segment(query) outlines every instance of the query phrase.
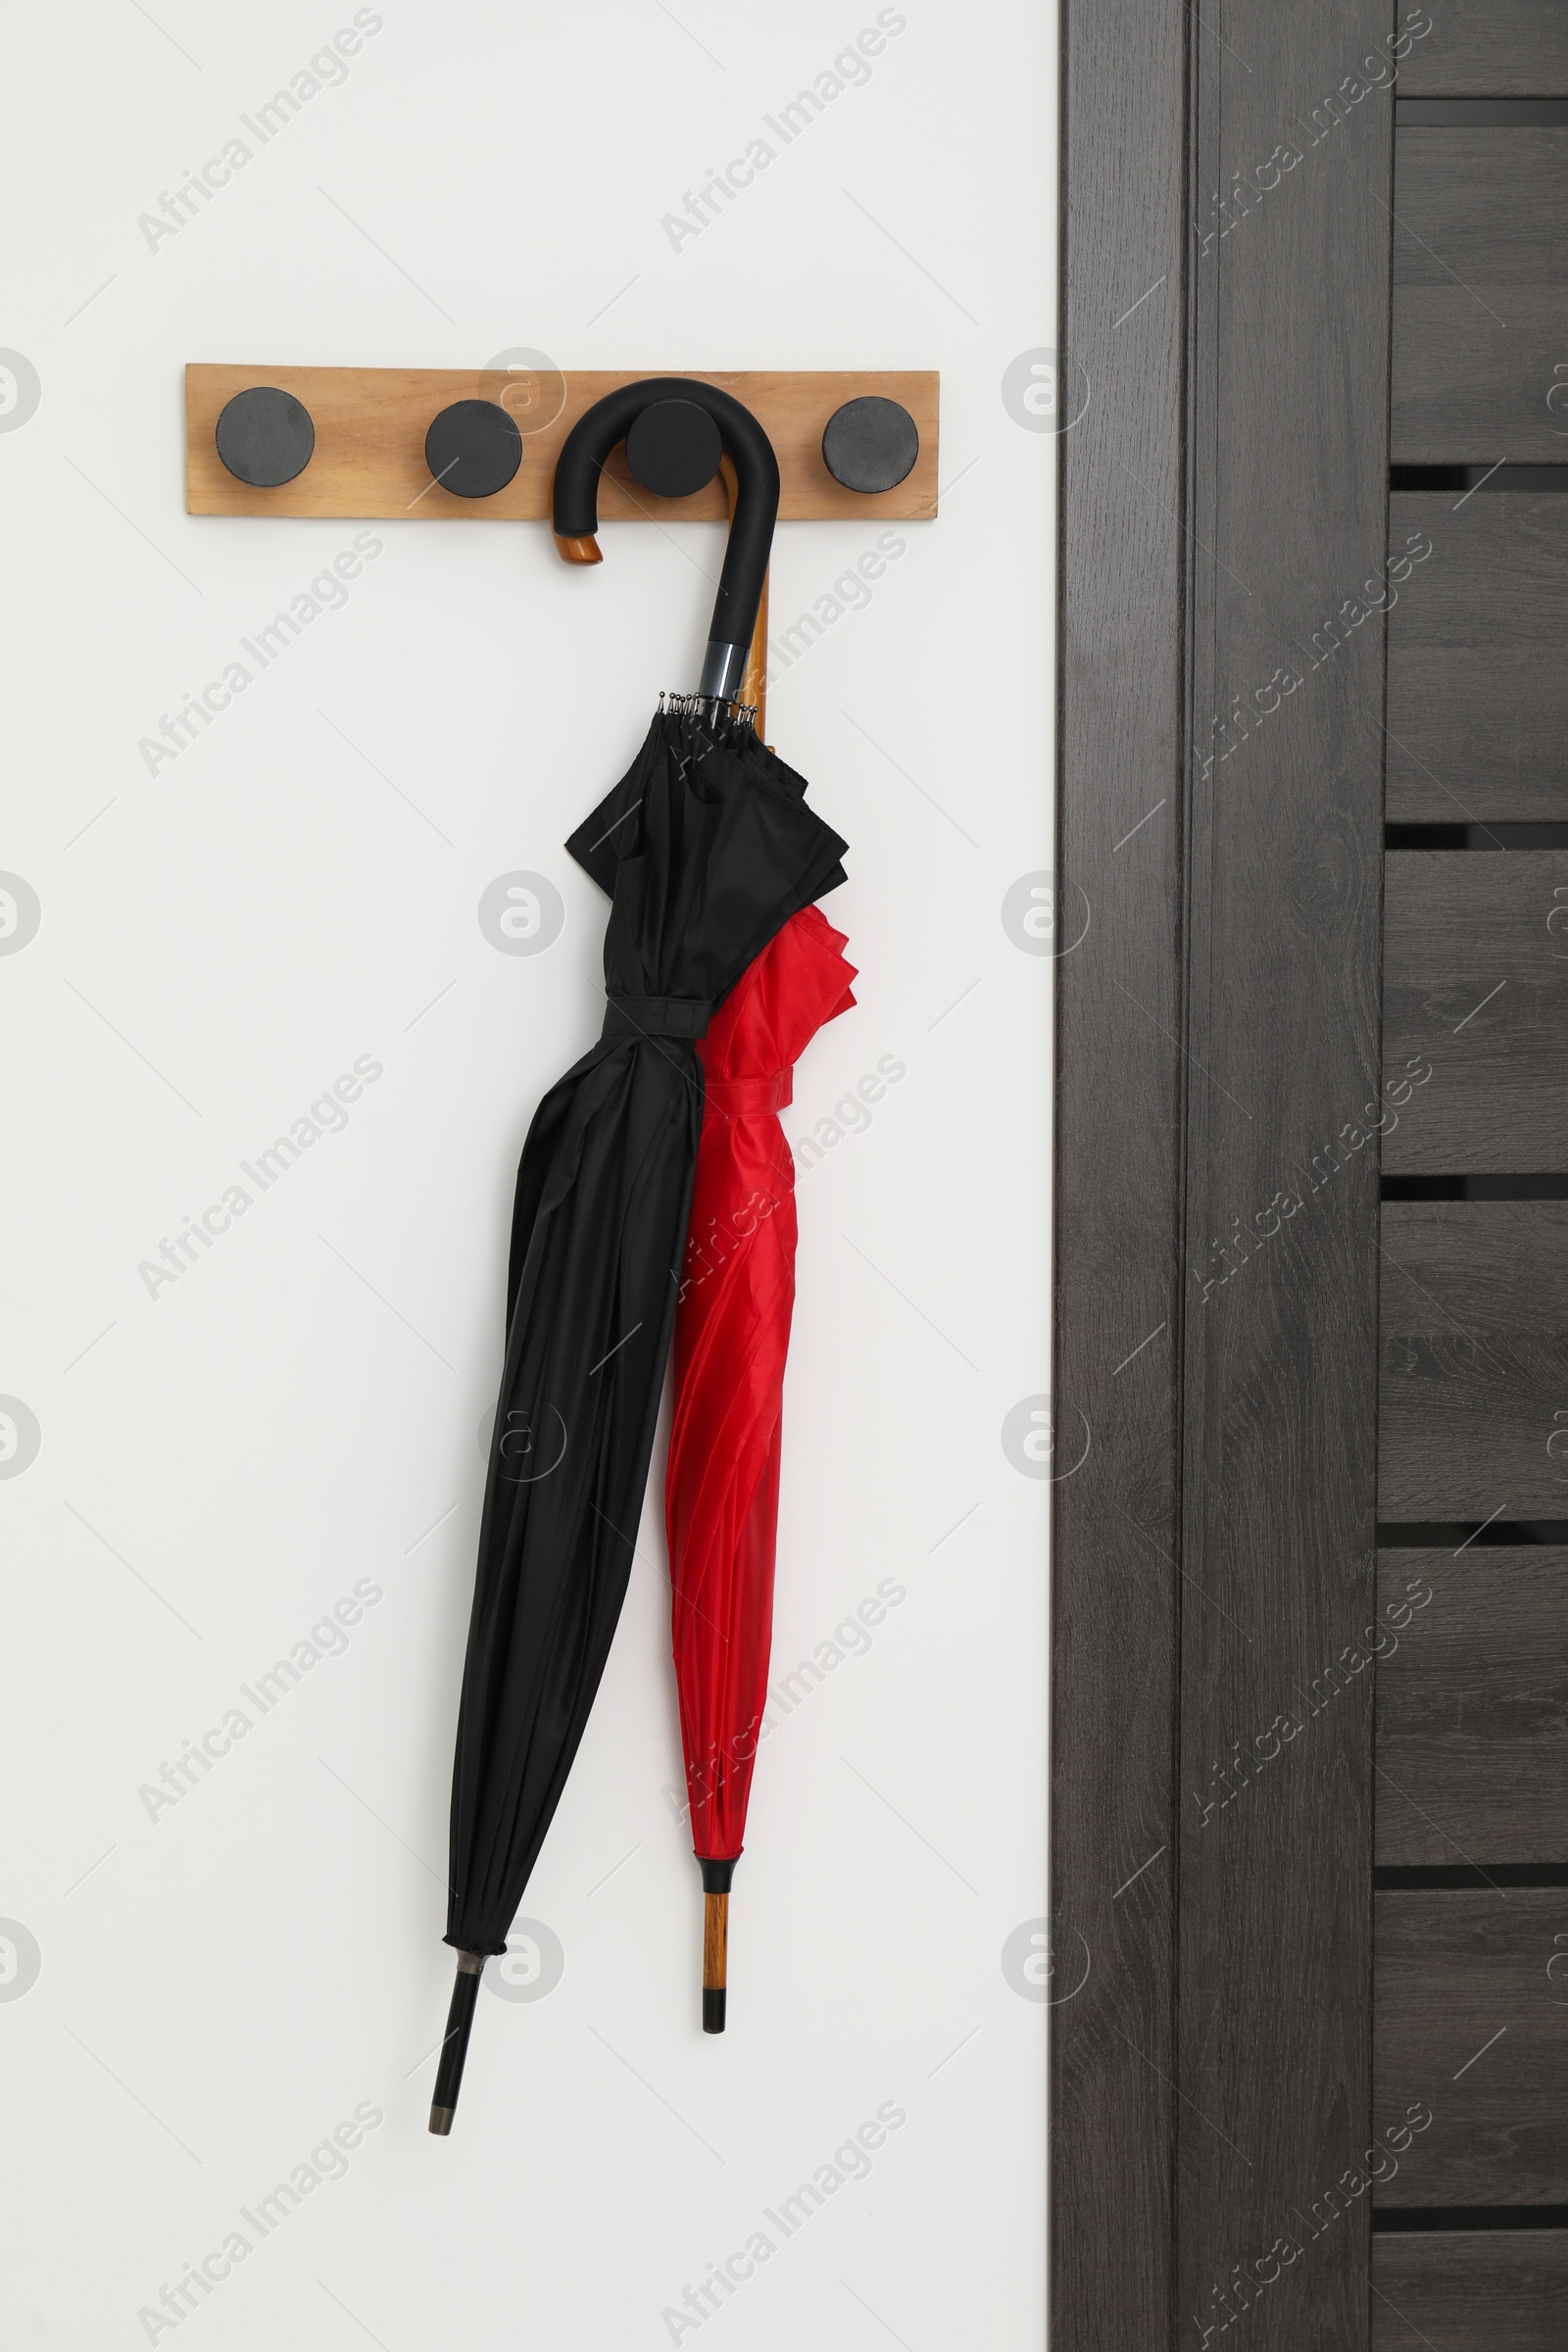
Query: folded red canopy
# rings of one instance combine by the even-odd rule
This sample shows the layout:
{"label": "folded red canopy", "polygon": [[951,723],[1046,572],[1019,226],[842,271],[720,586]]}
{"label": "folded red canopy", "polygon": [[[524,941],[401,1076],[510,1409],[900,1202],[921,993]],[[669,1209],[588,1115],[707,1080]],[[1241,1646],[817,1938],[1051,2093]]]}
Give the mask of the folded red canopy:
{"label": "folded red canopy", "polygon": [[740,1854],[769,1663],[779,1474],[782,1391],[794,1298],[797,1234],[793,1160],[776,1112],[791,1102],[793,1064],[819,1027],[854,1004],[845,938],[810,905],[786,923],[719,1006],[699,1046],[707,1094],[674,1345],[675,1401],[666,1476],[666,1517],[673,1600],[673,1644],[694,1845],[710,1899],[709,1934],[721,1939],[705,1970],[705,2027],[723,2027],[722,1912],[732,1863]]}

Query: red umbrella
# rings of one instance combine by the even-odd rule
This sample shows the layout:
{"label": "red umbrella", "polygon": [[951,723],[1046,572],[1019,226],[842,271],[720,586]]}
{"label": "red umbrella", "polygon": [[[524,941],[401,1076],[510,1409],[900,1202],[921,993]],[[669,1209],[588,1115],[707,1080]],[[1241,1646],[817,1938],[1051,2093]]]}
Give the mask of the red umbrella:
{"label": "red umbrella", "polygon": [[819,1027],[854,1004],[845,939],[812,905],[794,915],[743,974],[697,1045],[705,1072],[705,1106],[674,1344],[675,1399],[666,1479],[673,1642],[693,1836],[705,1891],[704,2031],[724,2031],[727,1897],[742,1842],[769,1664],[780,1456],[782,1388],[794,1298],[797,1234],[793,1160],[776,1113],[791,1102],[793,1064]]}

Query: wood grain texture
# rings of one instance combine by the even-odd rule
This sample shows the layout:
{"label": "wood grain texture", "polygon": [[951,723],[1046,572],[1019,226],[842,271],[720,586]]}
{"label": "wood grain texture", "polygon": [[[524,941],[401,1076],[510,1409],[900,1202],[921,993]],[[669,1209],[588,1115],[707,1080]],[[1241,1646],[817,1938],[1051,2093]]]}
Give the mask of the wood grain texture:
{"label": "wood grain texture", "polygon": [[1387,1202],[1383,1209],[1379,1482],[1380,1516],[1389,1521],[1453,1520],[1568,1515],[1568,1200],[1491,1202]]}
{"label": "wood grain texture", "polygon": [[1173,2342],[1173,1778],[1178,1568],[1175,1339],[1181,1279],[1178,1263],[1183,606],[1186,17],[1180,9],[1135,12],[1118,0],[1064,0],[1062,15],[1064,206],[1059,342],[1094,388],[1086,415],[1060,442],[1060,527],[1054,1397],[1061,1443],[1092,1427],[1089,1459],[1053,1489],[1052,1912],[1057,1998],[1051,2009],[1051,2339],[1055,2352]]}
{"label": "wood grain texture", "polygon": [[[781,469],[780,519],[928,518],[936,515],[939,449],[938,377],[935,371],[716,371],[693,368],[576,371],[544,386],[529,377],[522,388],[503,373],[465,370],[190,365],[186,368],[187,509],[191,514],[431,519],[524,519],[548,517],[555,463],[570,425],[605,393],[643,374],[682,372],[730,392],[752,409],[772,439]],[[233,394],[259,384],[276,385],[304,402],[317,428],[312,463],[291,482],[275,490],[253,489],[230,476],[216,454],[218,414]],[[489,499],[466,500],[433,483],[424,457],[424,436],[436,413],[456,401],[474,398],[495,399],[514,415],[522,432],[522,462],[512,483]],[[844,402],[870,393],[902,402],[915,418],[921,447],[911,474],[893,490],[868,496],[844,489],[827,470],[819,444],[828,419]],[[686,500],[660,500],[634,482],[618,450],[604,472],[600,519],[723,519],[728,508],[719,480]]]}
{"label": "wood grain texture", "polygon": [[1568,1171],[1568,850],[1513,853],[1394,852],[1387,857],[1384,971],[1384,1068],[1386,1083],[1399,1084],[1396,1074],[1430,1066],[1431,1076],[1411,1091],[1382,1142],[1385,1172],[1524,1173]]}
{"label": "wood grain texture", "polygon": [[1462,1551],[1390,1550],[1379,1555],[1379,1615],[1387,1645],[1376,1667],[1376,1857],[1379,1865],[1568,1864],[1568,1548],[1472,1546]]}
{"label": "wood grain texture", "polygon": [[1568,2231],[1521,2230],[1381,2232],[1374,2240],[1372,2352],[1417,2352],[1424,2342],[1431,2352],[1559,2352],[1568,2339]]}
{"label": "wood grain texture", "polygon": [[[1196,763],[1189,811],[1184,1398],[1178,2181],[1179,2341],[1221,2320],[1214,2284],[1266,2250],[1291,2216],[1356,2161],[1370,2140],[1371,1678],[1364,1672],[1255,1775],[1238,1802],[1222,1802],[1236,1741],[1254,1745],[1373,1615],[1377,1165],[1363,1147],[1257,1250],[1237,1242],[1378,1092],[1384,662],[1382,613],[1372,609],[1234,751],[1206,765],[1211,713],[1267,710],[1280,665],[1383,573],[1387,539],[1387,326],[1392,108],[1386,91],[1351,110],[1248,218],[1194,258],[1193,502],[1189,549]],[[1199,75],[1195,169],[1199,204],[1244,159],[1263,156],[1384,42],[1393,20],[1383,5],[1234,6],[1194,41]],[[1261,2296],[1245,2328],[1256,2352],[1361,2352],[1369,2330],[1367,2198]]]}
{"label": "wood grain texture", "polygon": [[1561,328],[1568,292],[1568,126],[1406,126],[1397,133],[1395,213],[1393,463],[1568,463],[1568,391],[1547,408],[1558,363],[1568,364]]}
{"label": "wood grain texture", "polygon": [[[738,700],[753,709],[755,730],[760,739],[766,740],[766,693],[768,650],[769,571],[764,572],[753,634]],[[720,473],[724,488],[728,514],[732,520],[739,485],[732,461],[726,455],[721,461]]]}
{"label": "wood grain texture", "polygon": [[1440,0],[1439,6],[1420,12],[1431,21],[1431,32],[1414,41],[1400,68],[1399,93],[1409,97],[1568,97],[1568,12],[1559,0]]}
{"label": "wood grain texture", "polygon": [[703,1970],[704,1990],[725,1989],[727,1975],[727,1918],[729,1895],[722,1892],[705,1892]]}
{"label": "wood grain texture", "polygon": [[[1568,814],[1568,497],[1493,491],[1471,495],[1396,493],[1390,504],[1390,547],[1425,542],[1434,551],[1402,582],[1389,619],[1388,815],[1391,822],[1562,821]],[[1564,415],[1558,458],[1568,463],[1568,418]]]}
{"label": "wood grain texture", "polygon": [[1374,2201],[1383,2206],[1554,2204],[1568,2201],[1568,1889],[1385,1891],[1376,1896],[1375,2001],[1375,2118],[1381,2133],[1424,2103],[1433,2119],[1398,2155],[1398,2172],[1375,2184]]}

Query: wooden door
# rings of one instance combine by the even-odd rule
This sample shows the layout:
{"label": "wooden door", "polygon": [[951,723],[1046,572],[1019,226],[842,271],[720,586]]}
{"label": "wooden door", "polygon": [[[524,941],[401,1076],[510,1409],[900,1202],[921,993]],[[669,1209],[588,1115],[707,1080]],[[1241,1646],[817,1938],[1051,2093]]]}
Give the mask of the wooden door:
{"label": "wooden door", "polygon": [[1054,1419],[1063,1441],[1054,1498],[1052,2308],[1059,2352],[1246,2340],[1263,2352],[1532,2352],[1568,2341],[1568,17],[1560,0],[1131,9],[1112,0],[1068,0],[1064,32],[1063,357],[1088,405],[1061,442],[1059,889],[1080,913],[1058,966]]}

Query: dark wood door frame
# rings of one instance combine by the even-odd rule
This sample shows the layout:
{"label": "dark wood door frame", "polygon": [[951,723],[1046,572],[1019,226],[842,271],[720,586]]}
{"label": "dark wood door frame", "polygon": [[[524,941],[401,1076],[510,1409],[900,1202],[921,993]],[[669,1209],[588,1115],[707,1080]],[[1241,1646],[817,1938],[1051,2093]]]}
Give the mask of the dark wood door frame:
{"label": "dark wood door frame", "polygon": [[1360,1655],[1375,1615],[1379,1054],[1393,87],[1422,13],[1385,0],[1213,0],[1202,16],[1180,0],[1063,0],[1061,332],[1064,419],[1088,402],[1061,440],[1055,1208],[1053,1829],[1052,2322],[1055,2352],[1224,2343],[1237,2324],[1255,2352],[1364,2352],[1369,2332],[1372,1882],[1372,1673],[1342,1670],[1332,1703],[1313,1703],[1325,1667]]}

